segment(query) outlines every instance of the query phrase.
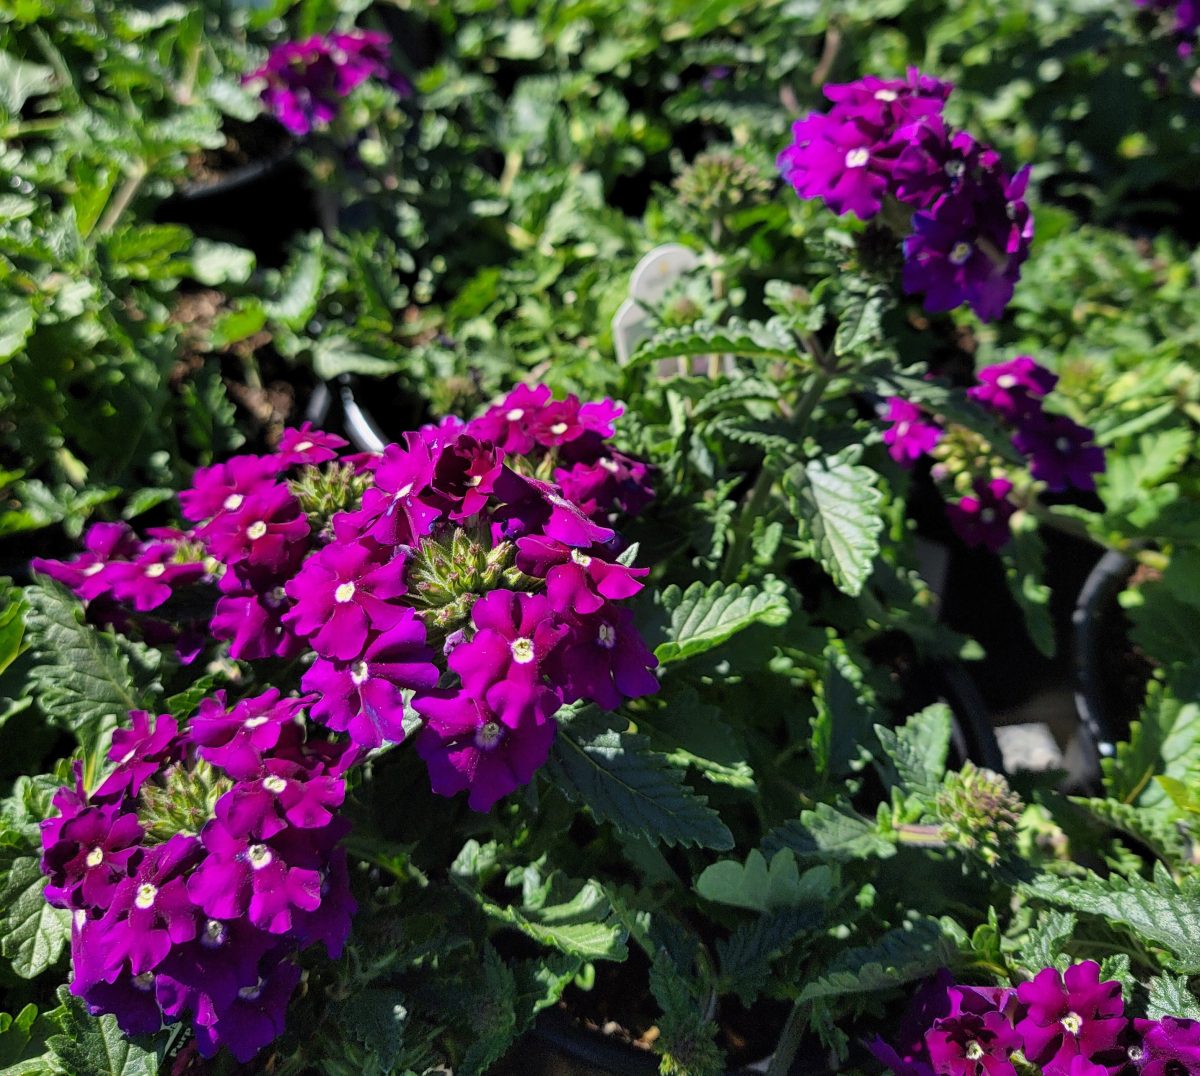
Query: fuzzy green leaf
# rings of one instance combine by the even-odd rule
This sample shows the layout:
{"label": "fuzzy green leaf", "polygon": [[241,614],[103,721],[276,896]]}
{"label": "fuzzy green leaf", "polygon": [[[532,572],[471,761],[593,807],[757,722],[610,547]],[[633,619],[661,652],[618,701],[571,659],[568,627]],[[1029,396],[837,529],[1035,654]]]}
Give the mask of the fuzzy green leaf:
{"label": "fuzzy green leaf", "polygon": [[1183,780],[1200,764],[1200,705],[1175,699],[1157,685],[1152,685],[1138,721],[1133,723],[1127,741],[1118,744],[1114,757],[1102,761],[1106,790],[1112,799],[1142,807],[1161,805],[1167,799],[1162,788],[1153,778],[1160,775]]}
{"label": "fuzzy green leaf", "polygon": [[665,330],[642,344],[631,358],[631,365],[676,357],[717,354],[727,354],[745,358],[806,363],[810,360],[802,353],[782,318],[773,318],[765,323],[732,318],[728,323],[716,326],[702,321],[683,328]]}
{"label": "fuzzy green leaf", "polygon": [[82,1001],[71,995],[66,987],[59,987],[58,996],[62,1007],[58,1015],[63,1034],[49,1037],[48,1044],[64,1076],[157,1076],[158,1064],[156,1055],[136,1045],[122,1033],[112,1014],[94,1018],[87,1013]]}
{"label": "fuzzy green leaf", "polygon": [[896,845],[892,840],[878,831],[876,825],[856,814],[842,811],[830,805],[822,803],[812,810],[803,811],[800,818],[771,830],[763,841],[763,852],[770,854],[781,848],[789,848],[800,858],[815,858],[840,862],[868,858],[889,858],[896,853]]}
{"label": "fuzzy green leaf", "polygon": [[34,978],[58,961],[70,936],[70,916],[68,912],[48,905],[43,895],[46,882],[37,857],[23,856],[13,860],[0,885],[0,908],[4,909],[0,921],[0,952],[11,961],[14,972],[23,978]]}
{"label": "fuzzy green leaf", "polygon": [[1152,978],[1147,985],[1148,994],[1147,1015],[1149,1019],[1156,1020],[1169,1016],[1179,1019],[1200,1020],[1200,1004],[1195,993],[1189,988],[1187,976],[1162,975]]}
{"label": "fuzzy green leaf", "polygon": [[883,496],[876,487],[877,475],[873,470],[855,463],[860,450],[855,446],[835,456],[794,466],[784,475],[784,484],[801,524],[801,536],[814,542],[816,558],[841,590],[852,596],[860,594],[871,573],[874,559],[879,550],[879,536],[884,524],[880,509]]}
{"label": "fuzzy green leaf", "polygon": [[769,578],[761,587],[735,585],[692,583],[685,592],[673,584],[662,592],[660,600],[670,617],[669,639],[656,647],[655,654],[660,664],[683,660],[715,648],[737,633],[757,624],[780,626],[789,618],[790,610],[781,582]]}
{"label": "fuzzy green leaf", "polygon": [[612,908],[598,883],[589,881],[583,884],[575,895],[563,903],[535,908],[502,906],[477,893],[473,894],[485,912],[494,919],[509,924],[539,943],[581,960],[622,960],[627,956],[624,927],[612,921]]}
{"label": "fuzzy green leaf", "polygon": [[610,822],[622,833],[667,843],[727,850],[734,846],[732,834],[702,796],[697,795],[684,782],[680,771],[647,748],[646,738],[608,728],[602,715],[593,710],[582,713],[560,730],[548,768],[552,780],[571,800],[585,804],[598,820]]}
{"label": "fuzzy green leaf", "polygon": [[903,787],[915,791],[936,787],[941,781],[945,770],[951,732],[951,714],[946,704],[936,703],[911,716],[903,726],[893,730],[876,724],[875,732]]}
{"label": "fuzzy green leaf", "polygon": [[823,865],[812,868],[801,877],[794,853],[787,849],[781,849],[772,856],[769,864],[761,852],[752,849],[744,864],[736,860],[721,861],[708,866],[697,879],[695,887],[700,896],[713,902],[760,912],[779,911],[821,901],[833,889],[834,879],[832,868]]}

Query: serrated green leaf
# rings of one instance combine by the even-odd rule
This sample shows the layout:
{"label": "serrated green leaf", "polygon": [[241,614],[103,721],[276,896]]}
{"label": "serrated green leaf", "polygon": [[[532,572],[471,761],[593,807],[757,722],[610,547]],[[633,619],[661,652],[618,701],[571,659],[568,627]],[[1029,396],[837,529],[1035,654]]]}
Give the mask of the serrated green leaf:
{"label": "serrated green leaf", "polygon": [[712,783],[748,790],[755,788],[755,778],[750,765],[746,762],[747,748],[740,735],[728,724],[719,708],[702,702],[694,688],[687,686],[666,701],[664,707],[647,714],[638,714],[637,723],[638,731],[648,736],[654,748],[675,765],[691,767]]}
{"label": "serrated green leaf", "polygon": [[781,849],[772,856],[769,864],[761,852],[752,849],[744,863],[734,860],[720,861],[707,867],[696,880],[695,887],[700,896],[713,902],[760,912],[776,912],[814,903],[819,904],[834,888],[834,872],[827,864],[813,867],[801,876],[793,852],[789,849]]}
{"label": "serrated green leaf", "polygon": [[404,1048],[404,1033],[408,1017],[408,1008],[404,996],[396,989],[370,987],[356,991],[349,997],[338,1001],[330,1007],[330,1013],[342,1033],[356,1040],[373,1053],[383,1072],[392,1071]]}
{"label": "serrated green leaf", "polygon": [[896,845],[892,839],[880,833],[875,824],[855,814],[839,810],[831,805],[822,803],[813,809],[802,812],[800,819],[785,824],[772,830],[763,841],[763,852],[769,855],[781,848],[789,848],[800,858],[817,858],[839,862],[868,858],[889,858],[896,853]]}
{"label": "serrated green leaf", "polygon": [[833,351],[836,356],[844,357],[880,340],[883,316],[895,299],[892,288],[879,285],[874,285],[851,296],[846,308],[842,311],[834,338]]}
{"label": "serrated green leaf", "polygon": [[347,373],[384,377],[395,374],[398,368],[396,361],[367,354],[346,336],[335,335],[319,340],[313,345],[312,356],[314,372],[323,379],[330,380]]}
{"label": "serrated green leaf", "polygon": [[745,358],[793,362],[807,365],[810,361],[806,354],[802,353],[782,318],[773,318],[765,323],[734,318],[722,326],[701,322],[682,328],[665,330],[639,346],[630,361],[631,365],[670,358],[714,354],[727,354]]}
{"label": "serrated green leaf", "polygon": [[0,363],[8,361],[21,349],[32,332],[35,322],[35,311],[29,299],[21,296],[10,295],[0,298]]}
{"label": "serrated green leaf", "polygon": [[612,909],[602,889],[596,882],[584,882],[572,898],[562,903],[534,908],[502,906],[477,893],[473,894],[485,912],[494,919],[509,924],[539,943],[581,960],[623,960],[627,954],[625,943],[626,932],[620,924],[612,921]]}
{"label": "serrated green leaf", "polygon": [[1159,686],[1152,683],[1138,720],[1132,724],[1127,740],[1118,744],[1114,756],[1101,762],[1107,793],[1112,799],[1141,807],[1155,807],[1164,803],[1166,795],[1161,785],[1152,779],[1158,775],[1184,780],[1200,765],[1200,704],[1179,701]]}
{"label": "serrated green leaf", "polygon": [[670,618],[667,641],[656,646],[655,654],[660,664],[683,660],[715,648],[737,633],[757,624],[780,626],[789,618],[790,610],[782,584],[769,578],[762,587],[714,583],[706,587],[703,583],[695,582],[684,591],[674,584],[661,593],[660,601]]}
{"label": "serrated green leaf", "polygon": [[482,1076],[507,1050],[515,1037],[517,1026],[515,1009],[516,983],[513,973],[490,944],[485,947],[482,964],[484,976],[481,990],[475,999],[476,1003],[468,1007],[466,1023],[472,1034],[469,1047],[458,1067],[465,1076]]}
{"label": "serrated green leaf", "polygon": [[1037,921],[1024,938],[1020,950],[1020,963],[1033,974],[1047,967],[1063,968],[1067,962],[1065,943],[1069,942],[1075,930],[1077,921],[1075,915],[1052,909],[1039,911]]}
{"label": "serrated green leaf", "polygon": [[942,703],[936,703],[913,715],[900,728],[890,729],[880,725],[875,725],[875,732],[902,786],[907,789],[916,791],[932,788],[940,784],[945,770],[951,734],[952,718],[948,707]]}
{"label": "serrated green leaf", "polygon": [[1162,975],[1150,979],[1147,985],[1148,998],[1147,1005],[1147,1017],[1153,1021],[1168,1016],[1178,1019],[1200,1020],[1200,1003],[1195,992],[1191,991],[1187,976]]}
{"label": "serrated green leaf", "polygon": [[[162,658],[159,652],[109,633],[101,633],[84,622],[82,608],[76,600],[56,584],[44,582],[24,590],[29,606],[27,629],[30,646],[37,662],[29,678],[40,708],[51,722],[72,732],[90,757],[97,753],[106,735],[132,710],[144,708],[161,689],[156,674]],[[85,779],[91,780],[97,775],[86,772]]]}
{"label": "serrated green leaf", "polygon": [[59,1018],[63,1034],[49,1037],[48,1044],[64,1076],[157,1076],[158,1064],[156,1055],[133,1043],[121,1031],[112,1015],[95,1018],[88,1014],[81,1000],[70,994],[66,987],[59,987],[58,996],[62,1007]]}
{"label": "serrated green leaf", "polygon": [[716,943],[722,990],[737,994],[744,1005],[750,1006],[768,982],[772,963],[786,953],[804,936],[820,930],[826,918],[824,911],[817,907],[806,907],[758,917],[753,923],[739,925],[727,939],[718,939]]}
{"label": "serrated green leaf", "polygon": [[1126,879],[1116,875],[1102,878],[1090,872],[1085,879],[1068,879],[1045,876],[1022,887],[1029,895],[1053,905],[1100,917],[1109,923],[1124,925],[1139,937],[1169,951],[1174,969],[1187,974],[1200,973],[1200,881],[1188,880],[1181,889],[1161,864],[1157,864],[1152,882],[1136,876]]}
{"label": "serrated green leaf", "polygon": [[1051,590],[1044,582],[1044,546],[1037,530],[1038,524],[1032,515],[1020,513],[1013,518],[1012,540],[1005,550],[1005,576],[1009,591],[1024,615],[1027,630],[1038,651],[1048,657],[1054,657],[1056,646],[1054,624],[1049,609]]}
{"label": "serrated green leaf", "polygon": [[67,911],[50,906],[42,895],[47,881],[41,871],[39,857],[23,856],[13,860],[0,883],[0,952],[11,961],[14,972],[23,978],[34,978],[58,961],[70,937],[70,916]]}
{"label": "serrated green leaf", "polygon": [[31,97],[49,92],[56,85],[53,67],[21,59],[7,52],[0,52],[0,105],[12,116],[16,116]]}
{"label": "serrated green leaf", "polygon": [[856,446],[840,455],[793,466],[784,476],[784,484],[801,524],[801,536],[813,540],[816,557],[840,590],[852,596],[860,594],[871,573],[874,559],[879,550],[879,536],[884,524],[881,513],[882,495],[876,487],[877,474],[869,468],[854,463],[859,451]]}
{"label": "serrated green leaf", "polygon": [[295,330],[302,330],[315,313],[325,269],[323,246],[318,233],[313,233],[306,241],[305,245],[294,261],[290,262],[283,274],[280,292],[274,300],[265,301],[263,305],[269,318]]}
{"label": "serrated green leaf", "polygon": [[593,709],[579,714],[569,725],[561,728],[548,766],[551,778],[569,799],[585,804],[598,820],[610,822],[621,832],[671,844],[726,850],[733,847],[733,836],[707,801],[684,784],[680,771],[649,750],[645,738],[606,727],[605,718]]}

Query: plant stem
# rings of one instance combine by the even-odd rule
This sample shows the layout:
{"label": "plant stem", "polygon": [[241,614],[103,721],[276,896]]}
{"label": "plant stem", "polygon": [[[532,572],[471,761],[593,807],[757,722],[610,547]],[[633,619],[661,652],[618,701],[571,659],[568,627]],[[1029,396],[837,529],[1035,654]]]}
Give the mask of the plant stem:
{"label": "plant stem", "polygon": [[765,1076],[786,1076],[798,1051],[805,1026],[804,1008],[798,999],[788,1016],[767,1069]]}
{"label": "plant stem", "polygon": [[813,374],[804,394],[800,399],[793,417],[799,439],[803,435],[815,409],[833,376],[823,368],[818,368]]}
{"label": "plant stem", "polygon": [[739,515],[735,536],[728,549],[722,569],[722,578],[729,582],[733,582],[740,567],[745,559],[755,518],[761,513],[775,477],[764,461],[759,473]]}
{"label": "plant stem", "polygon": [[124,211],[133,199],[148,174],[149,168],[147,161],[141,160],[136,163],[133,170],[124,180],[106,207],[103,215],[96,226],[95,234],[103,235],[111,231]]}

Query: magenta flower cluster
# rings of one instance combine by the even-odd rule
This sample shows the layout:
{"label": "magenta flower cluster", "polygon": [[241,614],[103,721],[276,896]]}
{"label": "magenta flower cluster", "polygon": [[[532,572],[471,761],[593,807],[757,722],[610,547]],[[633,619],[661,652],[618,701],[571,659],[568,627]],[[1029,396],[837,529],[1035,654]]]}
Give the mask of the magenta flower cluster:
{"label": "magenta flower cluster", "polygon": [[822,199],[837,214],[853,213],[865,222],[878,217],[903,234],[903,286],[909,294],[923,294],[927,311],[947,311],[967,302],[984,321],[1000,317],[1010,299],[1033,236],[1033,220],[1025,199],[1029,175],[1028,165],[1010,177],[995,151],[977,142],[969,133],[948,128],[941,113],[953,87],[912,69],[904,79],[885,80],[870,75],[854,83],[828,86],[824,93],[833,104],[827,113],[812,113],[793,124],[793,142],[778,156],[779,169],[801,197]]}
{"label": "magenta flower cluster", "polygon": [[185,730],[171,717],[132,712],[132,728],[115,731],[108,757],[115,765],[94,791],[86,791],[78,763],[75,787],[60,789],[53,801],[60,814],[41,823],[47,901],[72,913],[73,991],[94,1014],[113,1013],[126,1034],[154,1033],[166,1022],[190,1019],[201,1054],[212,1056],[223,1044],[242,1062],[282,1033],[287,1004],[302,976],[296,954],[317,942],[335,959],[346,941],[355,904],[350,892],[345,852],[337,846],[349,827],[337,813],[345,794],[343,771],[353,756],[336,743],[306,738],[299,717],[307,699],[284,698],[275,689],[228,707],[222,694],[206,699]]}
{"label": "magenta flower cluster", "polygon": [[283,43],[273,49],[264,65],[244,78],[244,83],[261,83],[261,99],[268,110],[292,134],[302,136],[333,121],[339,113],[343,100],[356,88],[369,80],[382,81],[403,97],[411,94],[411,84],[391,68],[387,51],[392,40],[386,34],[360,30],[313,36],[304,41]]}
{"label": "magenta flower cluster", "polygon": [[872,1053],[897,1076],[1015,1076],[1032,1068],[1048,1076],[1179,1076],[1200,1071],[1200,1022],[1170,1017],[1154,1020],[1126,1018],[1119,982],[1101,982],[1099,965],[1088,960],[1065,969],[1047,968],[1016,988],[957,986],[948,972],[942,972],[919,991],[899,1031],[899,1042],[894,1046],[878,1038],[871,1044]]}
{"label": "magenta flower cluster", "polygon": [[[406,724],[421,727],[414,746],[428,767],[434,792],[448,796],[466,791],[471,808],[482,811],[532,778],[549,754],[556,728],[554,714],[564,704],[587,700],[607,708],[657,690],[656,663],[621,602],[638,592],[646,571],[619,563],[620,539],[608,524],[617,513],[635,514],[653,499],[647,466],[607,444],[622,409],[610,401],[555,400],[547,386],[521,386],[469,424],[453,418],[406,435],[378,456],[338,456],[346,442],[307,426],[286,432],[277,452],[266,456],[243,456],[200,470],[180,498],[182,514],[196,526],[149,553],[126,530],[92,528],[86,553],[68,563],[40,560],[34,566],[88,599],[140,599],[139,612],[159,608],[173,597],[170,582],[215,584],[219,594],[207,631],[237,659],[290,658],[313,653],[300,688],[315,695],[309,716],[367,750],[403,740]],[[327,486],[359,482],[360,493],[325,520],[305,510],[301,497],[320,476]],[[139,581],[116,594],[112,587],[128,576]]]}

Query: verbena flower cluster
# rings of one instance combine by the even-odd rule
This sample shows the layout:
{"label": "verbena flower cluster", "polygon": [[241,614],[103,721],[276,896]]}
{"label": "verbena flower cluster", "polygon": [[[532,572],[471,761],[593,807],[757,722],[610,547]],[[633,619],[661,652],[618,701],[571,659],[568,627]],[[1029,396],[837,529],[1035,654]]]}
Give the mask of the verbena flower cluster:
{"label": "verbena flower cluster", "polygon": [[[1057,384],[1057,376],[1026,355],[986,367],[979,372],[977,385],[967,390],[968,397],[988,411],[1012,432],[1012,445],[1029,460],[1030,475],[1052,493],[1095,490],[1095,476],[1105,471],[1105,453],[1094,441],[1094,432],[1063,415],[1045,411],[1044,400]],[[948,517],[955,530],[968,544],[999,550],[1010,540],[1009,521],[1017,507],[1008,499],[1014,488],[1009,478],[977,473],[972,479],[972,492],[948,507]],[[891,457],[906,468],[922,457],[931,455],[944,440],[945,431],[917,405],[896,396],[888,400],[884,418],[890,424],[882,435]]]}
{"label": "verbena flower cluster", "polygon": [[115,731],[108,757],[116,767],[89,793],[77,763],[75,788],[62,788],[53,800],[60,813],[42,823],[46,900],[72,913],[73,993],[82,996],[92,1013],[113,1013],[126,1034],[152,1033],[166,1022],[190,1019],[201,1053],[210,1057],[224,1044],[242,1062],[282,1033],[286,1007],[303,974],[294,957],[307,946],[320,942],[333,959],[341,954],[356,906],[350,892],[345,851],[337,846],[349,827],[336,813],[344,798],[343,770],[352,757],[340,744],[306,736],[299,716],[307,699],[284,698],[275,689],[228,707],[222,694],[205,701],[184,731],[171,716],[132,712],[132,728]]}
{"label": "verbena flower cluster", "polygon": [[[555,400],[547,386],[521,386],[470,424],[453,418],[408,434],[378,456],[338,456],[346,442],[306,426],[286,432],[275,454],[241,457],[200,470],[179,501],[194,530],[165,532],[141,543],[126,529],[100,525],[88,532],[86,552],[69,563],[35,560],[34,567],[68,585],[110,620],[133,630],[129,608],[143,614],[166,607],[182,586],[214,584],[220,594],[206,628],[236,659],[291,658],[313,653],[300,687],[317,695],[309,716],[366,749],[404,740],[405,722],[422,727],[414,746],[428,766],[434,791],[447,796],[466,790],[471,808],[483,811],[532,777],[549,753],[556,728],[553,715],[564,704],[587,700],[608,708],[657,690],[655,662],[621,601],[638,593],[645,571],[619,561],[622,546],[609,517],[640,511],[652,497],[647,466],[607,444],[622,409],[610,401]],[[206,638],[202,620],[188,637]]]}
{"label": "verbena flower cluster", "polygon": [[305,41],[283,43],[273,49],[264,65],[243,78],[244,83],[261,83],[260,97],[268,110],[292,134],[302,136],[330,123],[338,116],[343,100],[356,88],[369,80],[381,81],[403,97],[409,95],[413,89],[404,77],[392,69],[387,55],[391,39],[385,34],[355,29],[351,32],[312,36]]}
{"label": "verbena flower cluster", "polygon": [[1029,175],[1028,165],[1010,177],[996,152],[976,141],[969,133],[949,128],[941,115],[952,86],[912,69],[904,79],[887,80],[869,76],[853,83],[827,86],[824,93],[833,104],[828,113],[812,113],[793,124],[793,141],[778,157],[778,167],[802,198],[819,198],[837,214],[853,213],[865,222],[877,218],[903,237],[905,291],[922,295],[929,311],[947,311],[967,302],[985,321],[999,317],[1010,300],[1033,236],[1033,220],[1025,199]]}
{"label": "verbena flower cluster", "polygon": [[940,974],[919,990],[899,1031],[899,1041],[895,1046],[876,1038],[871,1052],[897,1076],[1016,1076],[1020,1073],[1040,1072],[1046,1076],[1183,1076],[1200,1071],[1200,1022],[1166,1016],[1157,1020],[1126,1018],[1118,981],[1101,982],[1099,964],[1088,961],[1069,966],[1064,973],[1055,968],[1043,968],[1033,979],[1014,988],[958,986],[947,971]]}

